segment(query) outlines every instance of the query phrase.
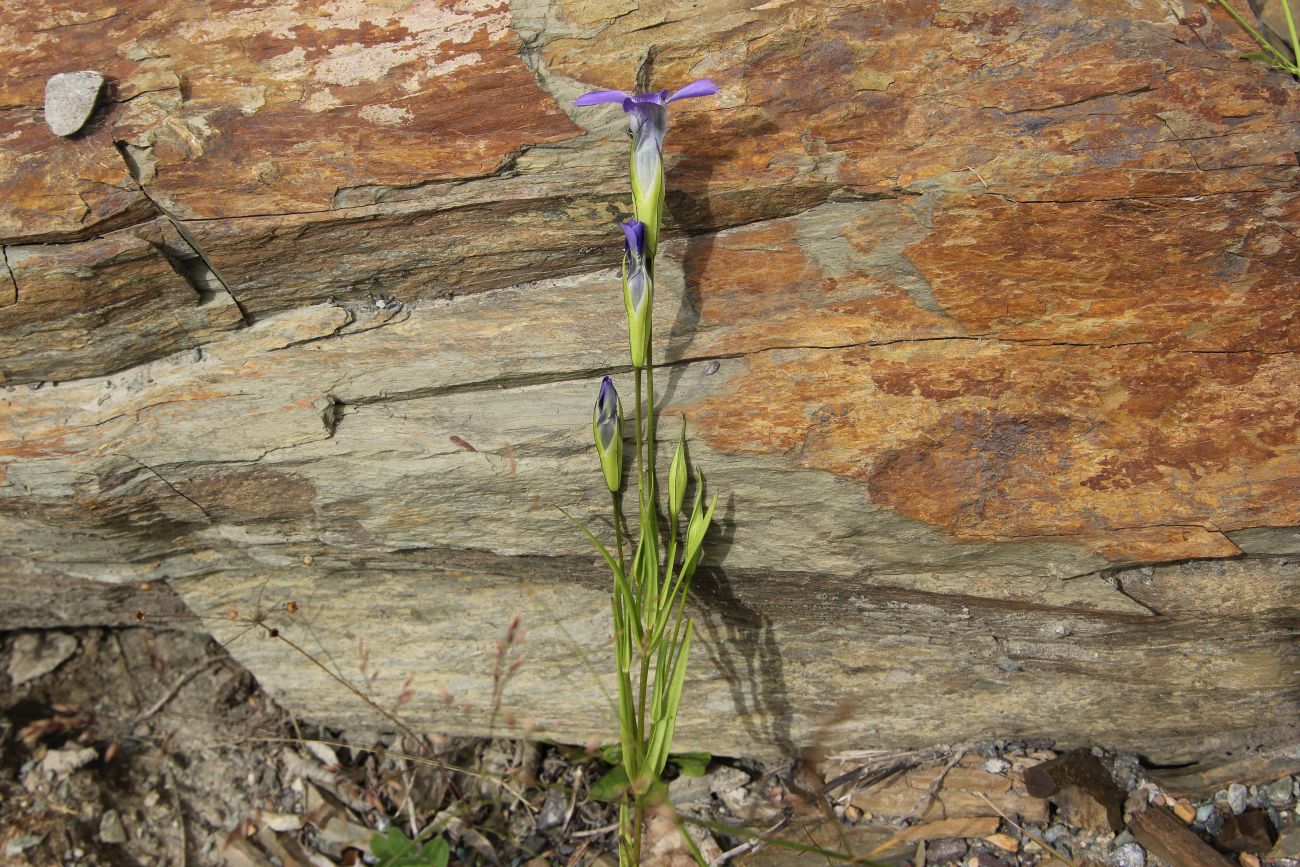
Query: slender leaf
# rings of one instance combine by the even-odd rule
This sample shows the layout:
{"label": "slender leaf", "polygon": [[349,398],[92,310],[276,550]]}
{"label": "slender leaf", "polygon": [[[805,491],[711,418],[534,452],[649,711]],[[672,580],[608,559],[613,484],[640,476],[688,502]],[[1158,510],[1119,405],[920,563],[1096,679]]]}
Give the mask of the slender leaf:
{"label": "slender leaf", "polygon": [[1297,38],[1297,32],[1289,0],[1281,0],[1281,2],[1287,26],[1292,54],[1300,62],[1300,39]]}

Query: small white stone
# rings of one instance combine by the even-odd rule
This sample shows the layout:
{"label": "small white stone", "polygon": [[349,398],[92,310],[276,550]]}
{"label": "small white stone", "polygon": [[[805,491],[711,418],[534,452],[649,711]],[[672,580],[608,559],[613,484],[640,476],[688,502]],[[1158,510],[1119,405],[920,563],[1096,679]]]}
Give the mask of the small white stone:
{"label": "small white stone", "polygon": [[1239,814],[1244,812],[1248,805],[1249,792],[1245,786],[1237,783],[1232,783],[1228,789],[1228,803],[1234,814]]}
{"label": "small white stone", "polygon": [[45,92],[45,121],[55,135],[64,136],[72,135],[82,128],[93,112],[105,80],[102,74],[91,70],[56,74],[47,81]]}
{"label": "small white stone", "polygon": [[70,773],[98,759],[98,752],[92,747],[73,747],[58,750],[52,750],[46,753],[41,762],[41,770],[53,776],[62,776]]}
{"label": "small white stone", "polygon": [[1011,770],[1011,764],[1005,760],[1000,758],[992,758],[985,761],[982,766],[983,770],[992,774],[1005,774]]}

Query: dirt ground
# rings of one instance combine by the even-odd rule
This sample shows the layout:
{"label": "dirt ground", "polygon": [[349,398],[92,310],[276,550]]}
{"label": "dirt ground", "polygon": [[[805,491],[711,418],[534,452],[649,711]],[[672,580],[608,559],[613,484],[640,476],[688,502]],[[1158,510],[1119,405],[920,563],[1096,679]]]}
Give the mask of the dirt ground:
{"label": "dirt ground", "polygon": [[[0,645],[0,860],[14,865],[320,865],[374,863],[370,840],[376,832],[434,829],[450,843],[453,863],[612,865],[616,810],[590,793],[607,766],[582,750],[555,744],[323,730],[296,720],[268,699],[255,680],[204,632],[145,623],[139,626],[7,633]],[[1025,791],[1026,769],[1059,758],[1050,745],[1011,741],[825,761],[809,755],[775,766],[715,757],[704,776],[681,776],[669,789],[682,814],[720,826],[691,825],[704,857],[715,864],[742,858],[753,864],[828,863],[828,857],[752,839],[759,830],[806,847],[865,854],[893,863],[970,865],[1103,864],[1131,867],[1168,863],[1124,829],[1098,827],[1088,812]],[[1300,769],[1300,749],[1262,756],[1238,785],[1202,778],[1199,793],[1144,768],[1137,758],[1096,751],[1129,813],[1150,804],[1176,813],[1190,835],[1222,850],[1223,827],[1254,818],[1256,837],[1219,856],[1222,864],[1300,866],[1295,772]],[[653,822],[647,863],[693,864],[671,820]]]}

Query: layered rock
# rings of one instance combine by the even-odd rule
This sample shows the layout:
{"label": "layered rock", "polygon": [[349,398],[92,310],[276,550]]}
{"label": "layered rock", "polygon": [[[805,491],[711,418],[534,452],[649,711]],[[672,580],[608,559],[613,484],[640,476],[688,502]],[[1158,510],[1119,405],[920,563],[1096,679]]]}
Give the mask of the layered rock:
{"label": "layered rock", "polygon": [[[1300,399],[1296,294],[1300,99],[1293,81],[1234,58],[1244,45],[1227,20],[1193,5],[975,2],[626,4],[466,0],[462,3],[158,3],[148,9],[20,2],[4,27],[14,75],[0,84],[0,223],[6,268],[1,273],[0,557],[16,626],[46,583],[168,581],[270,688],[303,713],[343,721],[371,710],[300,655],[304,649],[351,678],[364,660],[377,701],[391,702],[409,674],[417,696],[401,712],[418,725],[479,732],[494,718],[579,741],[613,732],[600,676],[609,655],[606,575],[556,506],[605,530],[600,479],[587,446],[596,381],[626,372],[611,223],[626,212],[626,142],[620,111],[572,108],[573,96],[595,86],[670,85],[708,74],[724,86],[717,99],[674,104],[668,146],[670,220],[658,270],[657,346],[665,438],[683,416],[722,516],[697,588],[701,630],[680,742],[727,752],[790,752],[815,741],[836,750],[1015,734],[1107,741],[1168,760],[1295,735],[1294,553],[1300,552]],[[40,122],[40,94],[68,57],[109,77],[106,104],[77,136],[57,140]],[[493,712],[493,647],[516,612],[529,632],[525,663]],[[253,639],[264,616],[293,642]]]}

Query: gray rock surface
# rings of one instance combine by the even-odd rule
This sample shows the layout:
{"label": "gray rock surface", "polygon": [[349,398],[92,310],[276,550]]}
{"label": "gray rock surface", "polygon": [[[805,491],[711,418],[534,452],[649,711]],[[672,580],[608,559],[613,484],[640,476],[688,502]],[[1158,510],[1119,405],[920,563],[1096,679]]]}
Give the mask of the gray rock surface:
{"label": "gray rock surface", "polygon": [[55,74],[48,79],[45,89],[45,120],[50,129],[58,136],[70,136],[79,131],[93,113],[105,81],[104,76],[94,70]]}
{"label": "gray rock surface", "polygon": [[9,681],[15,687],[53,671],[76,652],[78,645],[76,638],[64,633],[47,631],[21,633],[14,637],[8,668]]}

